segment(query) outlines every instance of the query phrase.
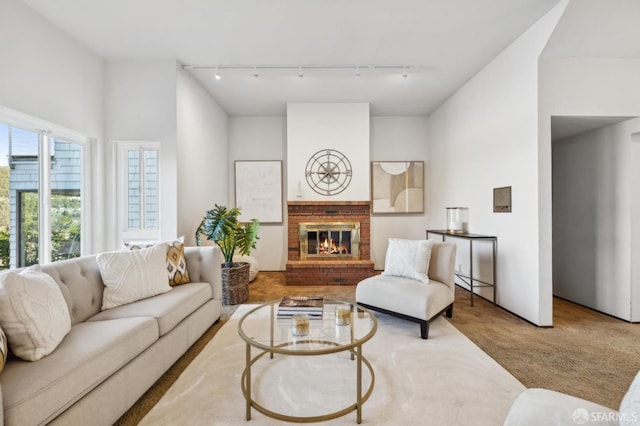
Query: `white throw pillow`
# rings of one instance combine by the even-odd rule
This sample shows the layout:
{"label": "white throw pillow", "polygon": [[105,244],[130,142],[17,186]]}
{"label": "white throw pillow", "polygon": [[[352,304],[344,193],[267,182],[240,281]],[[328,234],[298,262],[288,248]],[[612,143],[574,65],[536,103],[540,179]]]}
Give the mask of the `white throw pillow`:
{"label": "white throw pillow", "polygon": [[381,275],[399,276],[417,280],[425,283],[429,283],[428,270],[432,247],[435,240],[412,240],[389,238],[389,242],[386,254],[385,263],[385,268]]}
{"label": "white throw pillow", "polygon": [[40,266],[35,265],[19,272],[9,271],[0,274],[0,324],[6,333],[10,348],[16,356],[28,361],[36,361],[49,354],[55,349],[71,329],[71,320],[69,310],[61,290],[52,277],[41,271]]}
{"label": "white throw pillow", "polygon": [[150,248],[131,251],[118,251],[102,253],[97,256],[97,261],[105,288],[103,293],[102,310],[108,309],[170,291],[166,268],[166,259],[168,247],[166,243],[160,243]]}

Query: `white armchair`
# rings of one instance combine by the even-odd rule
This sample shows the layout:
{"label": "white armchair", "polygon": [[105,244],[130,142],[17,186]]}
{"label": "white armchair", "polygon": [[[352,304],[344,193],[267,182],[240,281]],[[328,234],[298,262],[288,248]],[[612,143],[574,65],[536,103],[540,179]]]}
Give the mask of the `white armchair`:
{"label": "white armchair", "polygon": [[385,261],[385,269],[381,275],[370,277],[358,283],[356,290],[356,302],[364,307],[403,318],[420,324],[421,338],[428,339],[429,321],[446,312],[447,317],[452,318],[455,291],[454,276],[454,269],[456,253],[456,246],[452,243],[436,242],[432,240],[403,240],[390,238]]}
{"label": "white armchair", "polygon": [[618,425],[623,426],[640,425],[640,371],[631,384],[621,403],[619,411],[582,399],[558,392],[546,389],[535,388],[527,389],[519,395],[512,405],[503,426],[533,426],[546,425],[550,426],[573,425]]}

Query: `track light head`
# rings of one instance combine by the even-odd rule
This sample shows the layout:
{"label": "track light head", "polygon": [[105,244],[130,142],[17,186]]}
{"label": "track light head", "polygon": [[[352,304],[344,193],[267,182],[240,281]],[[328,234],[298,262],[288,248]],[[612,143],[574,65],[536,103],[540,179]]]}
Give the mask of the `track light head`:
{"label": "track light head", "polygon": [[299,78],[303,78],[304,77],[302,67],[298,67],[298,76]]}
{"label": "track light head", "polygon": [[407,70],[406,66],[403,66],[403,75],[402,73],[403,78],[407,78],[408,76]]}
{"label": "track light head", "polygon": [[257,67],[254,67],[253,70],[253,77],[256,78],[259,76]]}
{"label": "track light head", "polygon": [[220,72],[219,73],[219,68],[216,68],[215,75],[214,73],[214,77],[216,80],[220,80],[222,78]]}

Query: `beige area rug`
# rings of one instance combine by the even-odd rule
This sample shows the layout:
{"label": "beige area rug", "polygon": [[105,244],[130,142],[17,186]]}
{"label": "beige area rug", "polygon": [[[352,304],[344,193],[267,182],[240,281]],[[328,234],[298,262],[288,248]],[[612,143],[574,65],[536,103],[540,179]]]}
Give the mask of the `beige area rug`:
{"label": "beige area rug", "polygon": [[[525,389],[523,385],[442,317],[431,323],[429,340],[419,339],[419,325],[382,314],[375,314],[379,321],[377,334],[363,346],[363,352],[374,367],[375,385],[371,397],[363,406],[362,424],[381,425],[502,425],[511,404],[518,394]],[[254,424],[259,425],[284,424],[253,410],[250,423],[245,420],[245,403],[240,384],[241,375],[245,365],[245,344],[237,332],[238,319],[253,305],[244,305],[239,308],[140,423],[140,425],[212,425]],[[355,397],[355,364],[346,352],[332,355],[303,357],[277,356],[271,360],[265,355],[252,368],[254,397],[266,408],[291,415],[316,415],[341,409],[353,404]],[[322,423],[332,425],[352,425],[356,423],[355,411],[340,418]],[[370,378],[363,365],[363,389],[368,387]]]}

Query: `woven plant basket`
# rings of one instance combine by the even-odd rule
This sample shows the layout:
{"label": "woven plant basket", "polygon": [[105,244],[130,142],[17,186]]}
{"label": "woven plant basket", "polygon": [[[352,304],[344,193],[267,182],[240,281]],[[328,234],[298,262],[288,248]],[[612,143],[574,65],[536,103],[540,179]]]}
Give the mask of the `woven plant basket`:
{"label": "woven plant basket", "polygon": [[234,265],[230,268],[222,268],[222,305],[232,305],[244,303],[248,300],[248,288],[249,280],[250,264],[245,262],[240,262],[232,264]]}

